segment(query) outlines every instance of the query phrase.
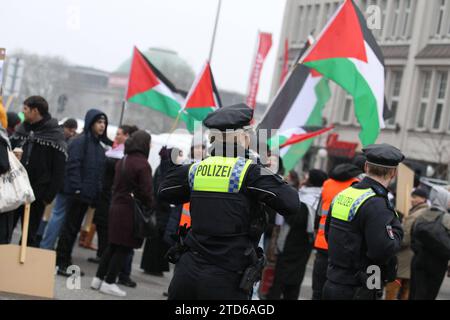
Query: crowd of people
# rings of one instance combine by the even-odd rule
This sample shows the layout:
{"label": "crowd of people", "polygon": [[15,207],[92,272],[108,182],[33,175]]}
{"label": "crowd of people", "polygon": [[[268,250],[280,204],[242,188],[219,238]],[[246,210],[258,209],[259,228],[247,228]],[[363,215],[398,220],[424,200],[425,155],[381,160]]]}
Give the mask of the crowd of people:
{"label": "crowd of people", "polygon": [[[161,162],[153,173],[148,161],[151,144],[151,134],[132,125],[122,125],[118,128],[114,142],[107,138],[108,116],[100,110],[92,109],[87,112],[82,133],[76,134],[78,128],[76,119],[68,119],[61,125],[50,115],[47,101],[39,96],[31,96],[23,102],[23,120],[16,114],[8,112],[8,128],[0,127],[0,176],[9,170],[8,150],[12,151],[25,167],[36,199],[31,205],[27,245],[56,251],[56,266],[58,275],[69,277],[68,267],[72,265],[72,253],[78,236],[83,237],[83,223],[89,211],[95,211],[90,233],[96,232],[98,243],[96,255],[88,260],[99,265],[90,287],[106,294],[122,297],[127,293],[116,284],[132,288],[138,285],[131,277],[134,250],[143,247],[141,270],[154,276],[162,276],[170,269],[167,253],[178,241],[179,226],[190,227],[189,205],[186,190],[178,194],[166,191],[176,180],[172,171],[182,160],[181,150],[164,147],[159,151]],[[273,155],[271,161],[278,162],[278,171],[271,182],[279,188],[297,195],[299,206],[293,210],[291,199],[267,199],[258,187],[248,187],[252,182],[257,186],[262,178],[252,178],[254,168],[242,163],[242,170],[248,170],[246,189],[268,205],[265,209],[269,223],[265,228],[263,246],[274,269],[274,275],[267,293],[258,295],[263,299],[298,299],[308,262],[314,252],[312,280],[312,300],[321,300],[328,295],[323,291],[336,292],[335,271],[341,267],[334,254],[329,254],[329,231],[335,224],[331,210],[337,195],[353,186],[375,181],[387,176],[387,181],[392,183],[394,166],[381,167],[389,169],[380,171],[376,158],[371,162],[363,155],[358,155],[350,162],[337,165],[328,172],[312,169],[300,175],[292,169],[285,177],[281,159]],[[424,224],[439,220],[450,231],[450,220],[447,216],[450,200],[449,191],[443,188],[424,186],[417,180],[411,195],[411,211],[400,214],[401,226],[389,223],[388,236],[401,242],[401,248],[397,254],[398,272],[385,286],[385,299],[435,299],[448,269],[448,256],[443,251],[450,246],[449,232],[440,234],[441,244],[427,239]],[[155,212],[158,232],[145,239],[136,237],[134,232],[135,204],[133,197]],[[209,185],[187,181],[191,170],[197,170],[199,161],[207,159],[206,143],[191,146],[190,160],[181,182],[202,193]],[[23,219],[24,206],[16,210],[0,214],[0,244],[10,244],[17,222]],[[199,220],[195,230],[202,238],[187,237],[193,247],[208,248],[207,241],[220,242],[215,235],[204,234],[214,232],[216,225],[202,225]],[[390,199],[389,209],[395,202],[395,183],[380,187],[381,183],[371,187],[380,189],[379,197]],[[226,270],[240,267],[244,260],[234,259],[231,250],[221,266],[211,271],[215,275],[222,266]],[[183,296],[177,288],[185,285],[180,277],[190,271],[178,269],[170,296],[175,299]],[[182,255],[189,265],[205,263],[194,253]],[[219,259],[219,252],[205,248],[206,255]],[[48,221],[43,212],[52,206]],[[84,245],[90,247],[92,236],[85,239]],[[216,149],[211,153],[211,159],[217,158]],[[191,204],[199,210],[195,199]],[[174,162],[173,154],[180,155]]]}

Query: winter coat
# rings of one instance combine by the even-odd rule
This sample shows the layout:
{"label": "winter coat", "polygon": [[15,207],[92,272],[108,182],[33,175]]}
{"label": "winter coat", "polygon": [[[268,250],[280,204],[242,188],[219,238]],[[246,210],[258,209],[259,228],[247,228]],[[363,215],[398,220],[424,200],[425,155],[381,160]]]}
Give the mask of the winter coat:
{"label": "winter coat", "polygon": [[46,114],[41,121],[32,124],[25,122],[21,124],[10,138],[12,149],[19,147],[23,149],[23,152],[21,161],[27,171],[28,175],[36,200],[40,200],[50,204],[56,195],[60,190],[63,183],[67,149],[67,145],[64,139],[63,131],[59,126],[57,120],[52,118],[50,114]]}
{"label": "winter coat", "polygon": [[[111,207],[109,213],[108,230],[109,242],[113,244],[134,248],[138,248],[142,246],[142,239],[135,238],[133,233],[134,215],[134,205],[130,194],[133,190],[134,194],[141,202],[149,207],[152,207],[152,197],[153,193],[151,168],[145,156],[140,153],[136,152],[130,154],[125,158],[117,162],[115,170],[115,174]],[[122,174],[122,163],[126,158],[125,174]]]}
{"label": "winter coat", "polygon": [[[95,121],[96,117],[102,115],[107,116],[102,112],[96,109],[92,109],[87,112],[85,119],[85,127],[83,133],[71,142],[68,149],[68,160],[66,166],[66,175],[64,181],[64,193],[73,195],[79,192],[81,201],[96,207],[102,188],[102,180],[104,171],[105,159],[105,150],[100,142],[101,137],[97,137],[92,134],[91,128]],[[106,128],[103,136],[106,135]]]}
{"label": "winter coat", "polygon": [[429,207],[426,203],[415,206],[411,209],[408,216],[404,218],[403,223],[404,237],[402,241],[401,250],[397,256],[398,262],[398,266],[397,277],[403,279],[410,279],[411,275],[411,265],[412,259],[414,254],[411,248],[411,230],[413,225],[417,218],[427,211]]}
{"label": "winter coat", "polygon": [[[302,275],[300,271],[306,264],[312,249],[312,243],[311,238],[307,231],[309,209],[305,203],[301,202],[299,213],[291,216],[284,217],[284,223],[281,228],[279,238],[285,236],[283,248],[280,248],[280,242],[278,242],[278,250],[282,250],[277,256],[276,268],[282,270],[277,280],[284,284],[297,285],[301,283]],[[282,232],[287,232],[284,236]]]}

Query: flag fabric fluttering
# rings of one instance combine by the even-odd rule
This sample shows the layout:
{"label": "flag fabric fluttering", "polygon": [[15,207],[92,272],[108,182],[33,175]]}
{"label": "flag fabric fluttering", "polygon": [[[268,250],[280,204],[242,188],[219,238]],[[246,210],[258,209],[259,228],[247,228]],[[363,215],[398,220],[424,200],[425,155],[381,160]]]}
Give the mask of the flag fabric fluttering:
{"label": "flag fabric fluttering", "polygon": [[297,128],[289,129],[285,131],[278,133],[279,141],[280,148],[282,148],[308,140],[316,137],[327,132],[328,132],[334,128],[333,126],[328,127],[305,126]]}
{"label": "flag fabric fluttering", "polygon": [[[311,69],[303,65],[296,64],[278,92],[275,98],[267,110],[257,129],[278,129],[278,134],[270,139],[268,144],[274,146],[284,140],[280,134],[292,130],[297,130],[301,127],[323,127],[322,111],[332,95],[331,94],[327,79],[317,74],[312,74]],[[280,150],[284,166],[287,171],[294,169],[297,164],[307,152],[315,139],[309,139],[303,142],[290,145],[285,147]],[[310,40],[300,54],[300,56],[305,52],[310,43],[313,39]]]}
{"label": "flag fabric fluttering", "polygon": [[255,109],[256,105],[256,101],[259,85],[261,75],[264,62],[271,48],[272,44],[272,37],[271,33],[259,32],[258,35],[258,42],[256,54],[252,67],[250,77],[248,88],[248,95],[246,101],[247,105],[254,109]]}
{"label": "flag fabric fluttering", "polygon": [[222,106],[219,94],[215,84],[211,68],[208,60],[204,65],[201,71],[195,80],[187,96],[182,112],[186,113],[194,120],[203,121],[209,113],[214,111]]}
{"label": "flag fabric fluttering", "polygon": [[333,81],[349,93],[353,98],[356,117],[361,126],[360,139],[363,146],[374,143],[379,135],[380,129],[384,127],[383,113],[385,109],[384,88],[384,75],[385,69],[383,56],[381,50],[367,26],[365,18],[352,0],[346,0],[327,24],[315,43],[307,51],[299,62]]}
{"label": "flag fabric fluttering", "polygon": [[181,92],[135,47],[134,50],[127,91],[126,96],[127,101],[151,108],[160,112],[172,118],[178,117],[188,125],[192,122],[186,113],[180,112],[184,103],[184,99]]}

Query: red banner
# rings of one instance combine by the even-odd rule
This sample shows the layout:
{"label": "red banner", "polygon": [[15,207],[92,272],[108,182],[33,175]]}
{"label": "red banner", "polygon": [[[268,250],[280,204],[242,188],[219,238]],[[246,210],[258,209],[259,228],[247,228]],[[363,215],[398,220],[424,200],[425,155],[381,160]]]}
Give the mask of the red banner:
{"label": "red banner", "polygon": [[263,65],[266,57],[272,45],[272,35],[269,33],[264,33],[260,32],[259,35],[258,45],[258,49],[256,55],[250,77],[249,86],[248,96],[246,101],[247,105],[248,105],[254,109],[256,105],[256,100],[259,84],[260,77]]}
{"label": "red banner", "polygon": [[288,39],[285,39],[284,51],[283,62],[281,73],[280,81],[280,85],[282,85],[288,73],[289,69],[288,65],[289,59],[289,50]]}

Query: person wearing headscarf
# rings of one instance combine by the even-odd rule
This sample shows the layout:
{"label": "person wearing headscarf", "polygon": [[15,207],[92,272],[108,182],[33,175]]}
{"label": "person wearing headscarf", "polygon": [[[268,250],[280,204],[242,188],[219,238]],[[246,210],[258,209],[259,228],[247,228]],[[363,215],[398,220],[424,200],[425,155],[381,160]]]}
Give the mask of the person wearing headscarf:
{"label": "person wearing headscarf", "polygon": [[125,143],[125,157],[117,162],[115,171],[112,200],[109,213],[108,230],[109,244],[102,257],[96,275],[93,279],[91,284],[91,288],[106,294],[122,297],[126,296],[126,292],[120,289],[116,284],[117,278],[132,250],[142,246],[143,240],[136,237],[133,230],[134,222],[134,204],[131,193],[148,208],[153,207],[153,196],[152,171],[148,159],[150,150],[151,138],[150,134],[142,130],[137,130]]}
{"label": "person wearing headscarf", "polygon": [[401,249],[397,256],[398,261],[397,280],[386,285],[386,291],[385,300],[409,300],[411,271],[411,264],[414,253],[411,248],[411,229],[418,217],[429,210],[429,206],[427,202],[428,196],[427,191],[421,188],[415,188],[411,194],[411,204],[412,206],[408,214],[404,218],[402,222],[404,233],[404,237],[401,245]]}
{"label": "person wearing headscarf", "polygon": [[[420,223],[425,223],[433,221],[437,221],[436,223],[442,223],[444,227],[444,235],[439,234],[439,240],[448,242],[444,245],[450,248],[450,218],[448,211],[450,196],[449,192],[445,189],[441,187],[432,187],[429,198],[431,203],[431,207],[419,216],[416,220],[412,228],[412,241],[411,246],[414,252],[414,257],[412,258],[411,271],[411,277],[410,300],[434,300],[437,296],[448,268],[448,258],[433,250],[433,245],[417,237],[415,230]],[[442,222],[438,221],[442,215]]]}
{"label": "person wearing headscarf", "polygon": [[164,234],[171,212],[171,207],[169,203],[160,200],[156,198],[156,194],[161,183],[165,178],[169,169],[173,164],[171,160],[172,156],[178,157],[180,150],[176,148],[168,148],[164,146],[159,153],[161,161],[155,172],[153,183],[155,193],[155,209],[159,233],[153,237],[147,238],[145,244],[140,267],[148,274],[160,277],[162,277],[164,272],[169,272],[169,264],[165,255],[169,249],[169,245],[164,240]]}

